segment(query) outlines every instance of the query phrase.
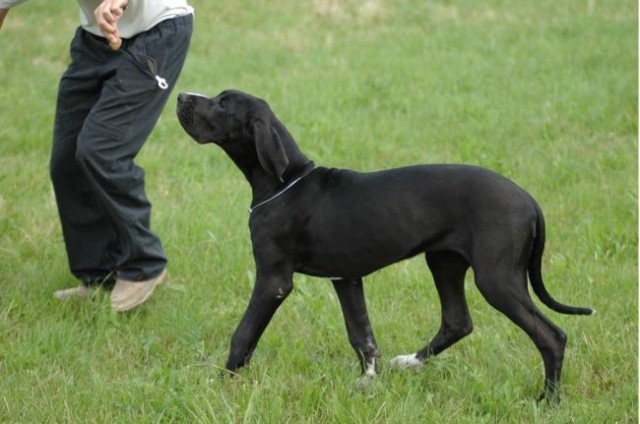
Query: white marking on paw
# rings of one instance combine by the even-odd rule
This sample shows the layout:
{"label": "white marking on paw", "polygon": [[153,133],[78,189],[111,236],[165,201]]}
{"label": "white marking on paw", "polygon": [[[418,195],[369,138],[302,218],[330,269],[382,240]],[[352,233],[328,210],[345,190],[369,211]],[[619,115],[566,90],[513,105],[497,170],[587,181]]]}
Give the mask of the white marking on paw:
{"label": "white marking on paw", "polygon": [[364,373],[364,376],[371,378],[373,378],[377,376],[376,367],[376,363],[375,359],[371,359],[371,361],[367,366],[367,367]]}
{"label": "white marking on paw", "polygon": [[356,384],[359,389],[363,390],[370,386],[373,381],[377,376],[376,367],[376,358],[371,358],[367,364],[364,373],[357,379]]}
{"label": "white marking on paw", "polygon": [[409,355],[400,355],[395,357],[390,360],[390,364],[393,366],[404,369],[409,368],[418,369],[423,366],[423,362],[415,356],[417,354],[411,354]]}

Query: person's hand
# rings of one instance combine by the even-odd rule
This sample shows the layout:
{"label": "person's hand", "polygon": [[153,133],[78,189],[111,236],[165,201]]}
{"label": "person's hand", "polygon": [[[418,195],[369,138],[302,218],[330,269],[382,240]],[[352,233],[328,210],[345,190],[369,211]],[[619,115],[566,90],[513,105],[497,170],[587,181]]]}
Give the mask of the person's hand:
{"label": "person's hand", "polygon": [[115,49],[119,48],[121,41],[117,26],[118,21],[122,15],[128,4],[128,0],[105,0],[95,9],[94,13],[99,28],[102,33],[107,39],[110,45]]}
{"label": "person's hand", "polygon": [[9,9],[0,9],[0,28],[2,28],[2,26],[4,19],[8,13],[9,11]]}

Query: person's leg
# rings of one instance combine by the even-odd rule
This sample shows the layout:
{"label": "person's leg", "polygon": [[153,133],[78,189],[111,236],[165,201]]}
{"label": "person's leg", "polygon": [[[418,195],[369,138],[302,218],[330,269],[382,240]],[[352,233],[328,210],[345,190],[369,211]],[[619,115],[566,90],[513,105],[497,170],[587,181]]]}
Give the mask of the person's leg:
{"label": "person's leg", "polygon": [[[89,183],[116,231],[119,244],[119,257],[117,262],[118,278],[131,281],[146,280],[159,274],[166,266],[166,257],[159,238],[150,230],[150,217],[151,205],[146,196],[144,186],[144,171],[134,163],[134,159],[147,139],[159,117],[184,63],[191,33],[191,16],[163,22],[147,32],[126,41],[117,58],[110,61],[113,71],[104,82],[101,96],[86,119],[78,140],[77,160],[84,171]],[[159,86],[156,75],[166,81],[168,88]]]}
{"label": "person's leg", "polygon": [[[164,270],[167,260],[160,240],[150,229],[150,216],[151,206],[144,191],[144,171],[134,163],[134,159],[142,147],[158,119],[182,68],[191,36],[192,18],[188,16],[163,22],[152,29],[125,42],[117,58],[108,62],[112,70],[104,81],[100,98],[87,117],[80,133],[76,158],[97,198],[117,235],[119,256],[117,260],[118,278],[112,297],[115,309],[124,310],[137,305],[128,301],[132,297],[144,301],[153,289],[164,277]],[[137,296],[137,290],[145,290],[144,296]],[[134,282],[150,283],[146,288]]]}
{"label": "person's leg", "polygon": [[[71,45],[71,63],[60,80],[53,135],[53,141],[50,162],[50,175],[57,202],[64,240],[71,272],[77,278],[87,287],[98,284],[112,285],[115,280],[114,272],[116,265],[114,251],[116,247],[116,234],[94,194],[83,171],[75,161],[78,137],[86,118],[101,92],[101,83],[95,72],[100,63],[87,44],[90,37],[84,30],[78,29]],[[72,290],[56,291],[56,297],[63,298],[75,295],[82,296],[88,294],[86,290]]]}

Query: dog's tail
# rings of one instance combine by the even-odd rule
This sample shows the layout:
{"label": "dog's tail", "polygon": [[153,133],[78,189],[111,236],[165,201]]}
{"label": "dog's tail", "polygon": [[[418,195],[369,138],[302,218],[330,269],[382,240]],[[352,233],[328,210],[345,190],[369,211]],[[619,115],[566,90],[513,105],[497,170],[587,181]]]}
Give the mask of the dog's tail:
{"label": "dog's tail", "polygon": [[590,308],[568,306],[557,301],[550,295],[545,286],[542,277],[542,255],[544,250],[545,240],[545,224],[543,215],[541,210],[535,201],[533,201],[537,212],[536,230],[533,249],[529,261],[528,269],[530,282],[534,292],[543,303],[550,308],[560,313],[576,315],[592,315],[595,311]]}

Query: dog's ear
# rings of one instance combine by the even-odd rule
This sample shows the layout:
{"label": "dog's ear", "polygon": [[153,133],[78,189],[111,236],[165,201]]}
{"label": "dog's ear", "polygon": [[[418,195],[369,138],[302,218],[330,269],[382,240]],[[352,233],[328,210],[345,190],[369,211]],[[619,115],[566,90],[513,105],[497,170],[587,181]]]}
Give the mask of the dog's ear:
{"label": "dog's ear", "polygon": [[288,158],[280,137],[270,123],[269,117],[260,117],[251,117],[251,125],[255,143],[258,158],[263,169],[275,176],[283,183],[283,175],[289,163]]}

